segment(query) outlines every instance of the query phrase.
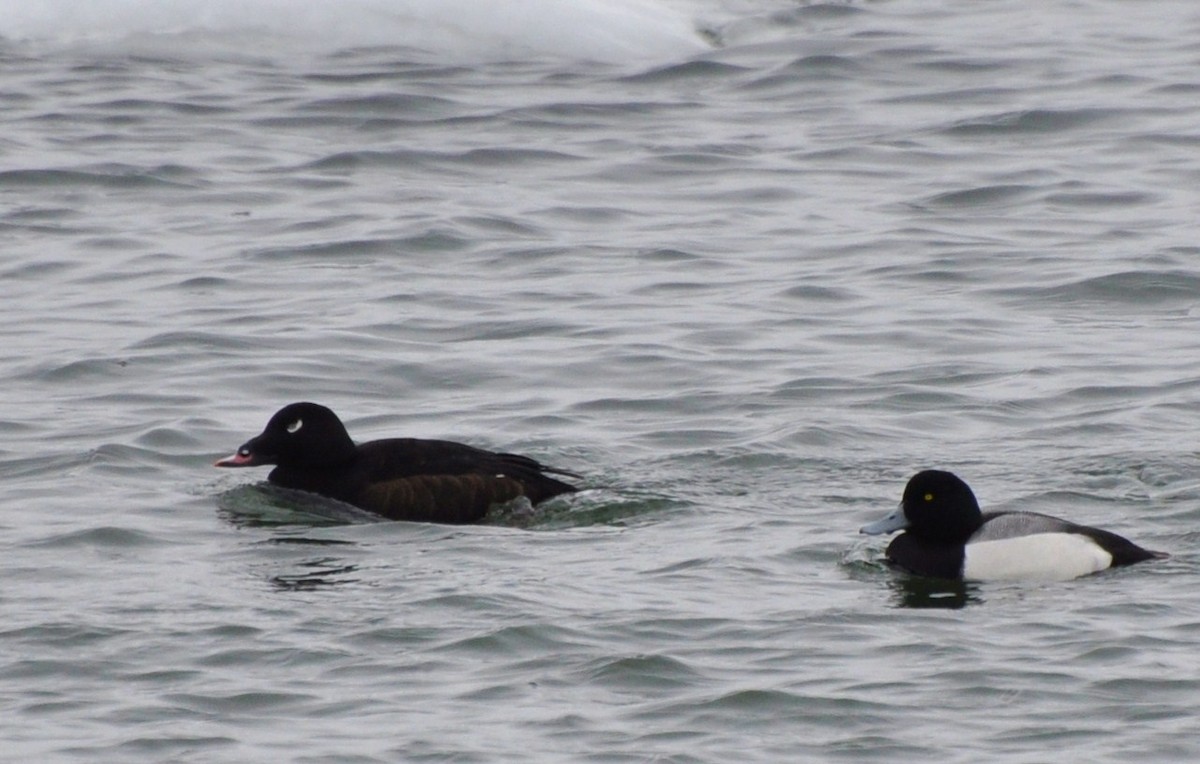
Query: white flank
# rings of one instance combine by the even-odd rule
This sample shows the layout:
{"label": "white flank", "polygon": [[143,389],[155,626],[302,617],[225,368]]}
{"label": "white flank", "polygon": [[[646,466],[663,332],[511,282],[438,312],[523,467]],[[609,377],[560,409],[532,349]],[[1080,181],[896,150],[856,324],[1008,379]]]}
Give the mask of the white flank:
{"label": "white flank", "polygon": [[965,546],[964,578],[974,580],[1034,580],[1063,581],[1094,573],[1109,568],[1113,557],[1087,536],[1069,533],[1042,533],[1011,538],[971,543]]}

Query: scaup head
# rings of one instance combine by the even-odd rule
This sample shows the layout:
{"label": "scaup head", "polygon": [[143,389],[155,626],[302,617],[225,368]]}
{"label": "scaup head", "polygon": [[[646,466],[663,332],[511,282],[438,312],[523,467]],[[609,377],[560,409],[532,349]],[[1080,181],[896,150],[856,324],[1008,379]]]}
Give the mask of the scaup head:
{"label": "scaup head", "polygon": [[975,495],[966,483],[951,472],[940,470],[925,470],[916,474],[908,481],[899,507],[883,519],[863,527],[860,532],[875,535],[904,530],[916,537],[940,543],[964,543],[982,523],[982,514]]}

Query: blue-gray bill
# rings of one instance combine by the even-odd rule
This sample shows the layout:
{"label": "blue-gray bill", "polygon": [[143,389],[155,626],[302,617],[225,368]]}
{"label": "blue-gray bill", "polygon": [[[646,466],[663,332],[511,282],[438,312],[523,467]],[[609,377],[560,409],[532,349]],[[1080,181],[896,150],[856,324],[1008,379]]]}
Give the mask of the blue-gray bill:
{"label": "blue-gray bill", "polygon": [[909,526],[909,521],[905,515],[903,505],[901,505],[884,517],[877,521],[864,526],[860,529],[860,533],[871,535],[879,535],[905,529]]}

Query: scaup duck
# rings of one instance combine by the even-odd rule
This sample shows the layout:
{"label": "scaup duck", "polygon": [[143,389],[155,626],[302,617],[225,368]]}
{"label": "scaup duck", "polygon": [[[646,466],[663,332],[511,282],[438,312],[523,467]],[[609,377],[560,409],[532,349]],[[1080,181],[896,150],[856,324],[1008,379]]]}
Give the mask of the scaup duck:
{"label": "scaup duck", "polygon": [[861,529],[866,534],[882,534],[905,530],[889,544],[886,553],[889,563],[916,575],[952,579],[987,580],[1067,580],[1114,567],[1168,557],[1165,553],[1147,550],[1115,533],[1032,512],[981,512],[974,493],[964,481],[950,472],[931,470],[919,472],[908,481],[900,507],[884,518]]}
{"label": "scaup duck", "polygon": [[310,492],[347,503],[394,520],[459,524],[478,522],[491,506],[525,496],[535,505],[554,496],[579,490],[574,486],[549,476],[581,477],[565,470],[547,467],[530,458],[513,454],[497,453],[449,441],[403,438],[376,440],[356,445],[333,410],[314,403],[302,402],[285,406],[270,419],[262,433],[243,444],[234,455],[214,462],[217,467],[244,467],[276,464],[267,480],[282,487]]}

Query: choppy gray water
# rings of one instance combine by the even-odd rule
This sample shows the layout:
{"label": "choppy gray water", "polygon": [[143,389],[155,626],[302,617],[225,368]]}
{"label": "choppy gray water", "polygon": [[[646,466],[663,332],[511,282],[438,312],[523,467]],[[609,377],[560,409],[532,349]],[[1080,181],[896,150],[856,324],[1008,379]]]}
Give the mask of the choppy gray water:
{"label": "choppy gray water", "polygon": [[[307,27],[285,40],[257,23],[214,30],[188,17],[147,18],[132,36],[89,19],[23,18],[0,47],[0,570],[0,734],[7,759],[45,761],[545,762],[1016,761],[1196,761],[1200,686],[1197,545],[1200,262],[1200,8],[1190,2],[674,3],[653,9],[698,31],[687,41],[652,17],[632,27],[601,1],[557,10],[555,33],[502,25],[462,0],[463,29],[410,1],[404,45],[380,45],[378,7],[346,6],[334,45]],[[521,452],[587,475],[585,494],[469,529],[367,521],[263,488],[264,472],[210,469],[285,402],[317,399],[343,414],[354,437],[436,436]],[[1065,584],[935,586],[897,576],[879,564],[882,543],[855,530],[895,505],[907,476],[925,466],[957,470],[990,508],[1028,508],[1106,526],[1173,557]]]}

